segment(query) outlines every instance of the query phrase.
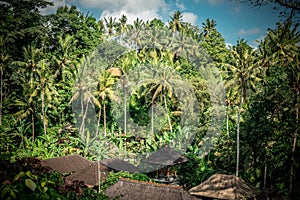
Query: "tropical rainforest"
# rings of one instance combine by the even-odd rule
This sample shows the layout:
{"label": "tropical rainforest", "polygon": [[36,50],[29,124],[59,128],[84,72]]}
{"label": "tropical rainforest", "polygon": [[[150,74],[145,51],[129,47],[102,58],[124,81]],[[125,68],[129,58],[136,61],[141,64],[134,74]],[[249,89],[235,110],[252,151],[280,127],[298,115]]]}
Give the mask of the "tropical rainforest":
{"label": "tropical rainforest", "polygon": [[[91,15],[80,12],[75,6],[58,8],[54,14],[42,15],[39,10],[52,4],[43,0],[5,0],[0,3],[0,160],[11,163],[20,162],[24,164],[24,168],[16,168],[16,173],[5,174],[1,169],[1,198],[19,199],[26,187],[28,198],[45,199],[62,198],[63,194],[53,182],[62,181],[57,174],[47,175],[37,170],[25,171],[33,163],[26,160],[34,158],[43,159],[73,154],[79,154],[91,160],[95,160],[109,157],[129,157],[155,151],[165,145],[173,142],[178,149],[182,149],[189,162],[178,167],[178,172],[181,177],[180,183],[186,188],[190,188],[201,183],[214,173],[236,174],[258,189],[271,189],[279,191],[294,200],[300,196],[300,148],[299,136],[300,76],[300,35],[297,22],[294,16],[290,16],[277,23],[276,27],[268,30],[263,39],[259,41],[257,47],[252,47],[243,39],[239,39],[235,45],[228,47],[222,35],[217,29],[217,22],[212,19],[205,20],[200,28],[183,21],[181,12],[175,11],[166,23],[158,19],[144,21],[138,18],[132,24],[128,23],[125,14],[119,18],[108,17],[99,20]],[[36,191],[34,196],[28,190]],[[96,194],[88,192],[87,196]]]}

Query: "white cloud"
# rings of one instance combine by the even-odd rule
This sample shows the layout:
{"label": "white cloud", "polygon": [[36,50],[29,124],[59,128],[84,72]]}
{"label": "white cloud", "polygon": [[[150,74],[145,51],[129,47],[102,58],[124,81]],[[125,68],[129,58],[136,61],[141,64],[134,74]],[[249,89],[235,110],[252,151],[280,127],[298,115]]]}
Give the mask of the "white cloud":
{"label": "white cloud", "polygon": [[101,18],[107,17],[111,17],[116,18],[117,21],[123,14],[127,17],[127,23],[132,24],[137,18],[141,19],[145,22],[149,20],[149,21],[155,18],[161,18],[157,11],[153,10],[149,10],[141,11],[137,13],[135,13],[129,12],[125,10],[115,11],[111,12],[107,10],[103,11],[100,17]]}
{"label": "white cloud", "polygon": [[40,9],[40,13],[43,15],[51,14],[55,13],[58,7],[61,7],[67,5],[65,1],[66,0],[52,0],[48,1],[51,2],[55,5],[51,6],[46,7],[48,8]]}
{"label": "white cloud", "polygon": [[238,31],[238,35],[252,35],[257,34],[261,32],[261,29],[257,28],[251,28],[253,29],[244,30],[246,29],[241,29]]}
{"label": "white cloud", "polygon": [[196,25],[197,19],[198,16],[196,14],[189,12],[183,12],[182,15],[182,19],[184,22],[188,22],[192,24],[192,25]]}
{"label": "white cloud", "polygon": [[181,10],[185,10],[186,9],[183,2],[181,2],[178,0],[176,0],[176,7],[180,9]]}
{"label": "white cloud", "polygon": [[132,23],[136,18],[142,19],[145,21],[150,20],[154,18],[163,18],[159,15],[167,9],[167,5],[164,0],[152,0],[150,1],[140,0],[88,0],[70,0],[79,3],[82,7],[89,8],[98,9],[102,11],[100,18],[107,17],[115,17],[118,19],[123,13],[128,19],[128,23]]}

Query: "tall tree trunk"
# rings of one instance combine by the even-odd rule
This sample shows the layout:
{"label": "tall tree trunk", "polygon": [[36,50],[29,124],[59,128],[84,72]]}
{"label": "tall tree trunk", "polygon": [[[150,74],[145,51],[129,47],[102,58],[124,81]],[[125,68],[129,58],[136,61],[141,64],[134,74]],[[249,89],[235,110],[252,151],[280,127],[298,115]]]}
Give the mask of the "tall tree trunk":
{"label": "tall tree trunk", "polygon": [[151,138],[154,134],[154,105],[152,101],[151,112]]}
{"label": "tall tree trunk", "polygon": [[127,93],[126,88],[126,83],[123,84],[124,98],[124,123],[123,127],[124,131],[123,129],[125,136],[127,132],[127,118],[126,113],[127,115],[126,111],[127,113],[127,107],[126,103],[127,105],[126,96],[126,91]]}
{"label": "tall tree trunk", "polygon": [[88,99],[88,100],[85,107],[84,115],[83,115],[81,124],[79,132],[82,137],[84,134],[85,127],[85,123],[86,115],[88,110],[88,106],[90,102],[90,99]]}
{"label": "tall tree trunk", "polygon": [[240,125],[241,111],[243,100],[243,96],[242,91],[240,97],[240,102],[238,110],[238,114],[237,129],[237,143],[236,158],[236,176],[240,175],[239,174],[239,165],[240,149],[240,136],[239,138],[240,134]]}
{"label": "tall tree trunk", "polygon": [[172,129],[172,126],[170,118],[168,109],[167,104],[166,97],[164,93],[163,97],[164,99],[164,103],[167,114],[168,121],[171,133],[172,131],[173,133]]}
{"label": "tall tree trunk", "polygon": [[229,115],[227,111],[226,118],[226,125],[227,141],[227,165],[228,167],[227,171],[229,174],[230,159],[230,141],[229,126]]}
{"label": "tall tree trunk", "polygon": [[267,176],[267,150],[266,148],[265,158],[264,171],[263,186],[264,190],[266,188]]}
{"label": "tall tree trunk", "polygon": [[292,153],[291,161],[292,161],[291,165],[290,174],[290,181],[289,190],[289,194],[291,194],[293,186],[294,169],[295,151],[297,143],[298,130],[299,122],[299,104],[300,100],[299,95],[299,91],[297,88],[296,97],[295,113],[296,121],[296,129],[293,135]]}
{"label": "tall tree trunk", "polygon": [[102,102],[104,102],[103,105],[103,111],[104,115],[103,113],[104,117],[103,115],[104,119],[104,137],[106,137],[106,110],[105,101]]}
{"label": "tall tree trunk", "polygon": [[101,108],[99,108],[98,117],[97,123],[96,136],[98,136],[100,127],[101,113],[102,112]]}
{"label": "tall tree trunk", "polygon": [[43,85],[42,87],[41,97],[42,103],[42,113],[43,121],[44,135],[48,134],[47,133],[47,130],[45,129],[47,129],[46,125],[45,112],[45,100],[44,98],[45,94],[45,90]]}
{"label": "tall tree trunk", "polygon": [[34,125],[35,121],[34,118],[34,114],[32,110],[31,115],[32,129],[32,142],[34,142],[35,138],[35,130]]}

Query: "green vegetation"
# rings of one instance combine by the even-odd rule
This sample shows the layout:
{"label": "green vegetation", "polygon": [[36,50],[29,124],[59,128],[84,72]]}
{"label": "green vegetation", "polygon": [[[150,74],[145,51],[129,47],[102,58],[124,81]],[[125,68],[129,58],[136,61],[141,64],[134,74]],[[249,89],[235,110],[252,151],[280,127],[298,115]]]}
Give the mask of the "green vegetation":
{"label": "green vegetation", "polygon": [[[163,145],[175,140],[187,144],[187,157],[191,160],[179,168],[178,173],[182,177],[181,184],[188,188],[197,185],[216,172],[221,172],[238,175],[254,186],[261,188],[271,188],[279,190],[292,198],[300,195],[299,173],[300,167],[299,133],[300,79],[300,35],[298,26],[289,21],[279,22],[275,29],[270,29],[264,38],[255,49],[249,46],[245,40],[241,39],[232,47],[226,49],[225,40],[217,29],[215,20],[207,19],[200,28],[183,21],[180,11],[172,15],[168,25],[157,19],[145,22],[137,18],[133,24],[128,24],[125,15],[119,19],[107,18],[97,21],[94,17],[81,13],[74,6],[58,8],[55,14],[42,16],[38,9],[50,4],[45,0],[23,1],[10,0],[0,2],[0,159],[13,162],[26,157],[35,157],[42,159],[77,153],[91,160],[100,159],[110,156],[128,156],[154,151]],[[23,194],[25,199],[68,199],[73,193],[62,194],[60,190],[63,182],[62,177],[56,174],[38,174],[30,169],[14,169],[12,174],[4,174],[0,184],[1,198],[19,199],[18,195]],[[212,101],[216,98],[211,94],[210,81],[201,72],[217,66],[225,88],[224,103],[226,107],[222,129],[213,130],[212,116],[222,114],[213,109]],[[110,72],[111,67],[120,69],[122,74],[132,78],[140,72],[145,80],[136,84],[135,91],[131,91],[125,79]],[[218,132],[219,138],[210,138],[213,142],[214,148],[204,156],[203,147],[208,142],[204,139],[208,130]],[[189,103],[182,105],[181,98],[189,95],[193,90],[197,103],[190,99],[183,99]],[[191,121],[181,121],[183,113],[190,113]],[[123,40],[128,41],[130,51],[117,43]],[[188,134],[196,130],[195,138],[191,142]],[[127,175],[129,179],[146,180],[146,177],[135,177]],[[100,195],[84,189],[86,196]],[[183,36],[190,39],[190,43],[180,43]],[[184,124],[197,124],[190,131]],[[141,34],[144,29],[152,30],[150,35]],[[92,109],[95,115],[95,119],[88,118]],[[199,114],[192,117],[195,108]],[[168,45],[173,48],[167,50],[163,48]],[[74,112],[74,105],[80,105]],[[119,151],[111,151],[117,146]],[[116,179],[112,178],[106,181],[111,182]],[[159,114],[163,110],[167,114]],[[179,88],[187,89],[182,92]],[[148,128],[137,129],[143,126]]]}

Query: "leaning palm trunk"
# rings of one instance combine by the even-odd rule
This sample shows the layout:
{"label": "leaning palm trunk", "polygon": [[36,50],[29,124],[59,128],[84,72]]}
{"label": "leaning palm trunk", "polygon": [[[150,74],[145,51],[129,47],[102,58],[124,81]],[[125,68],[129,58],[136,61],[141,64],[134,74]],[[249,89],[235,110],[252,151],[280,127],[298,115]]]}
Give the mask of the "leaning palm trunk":
{"label": "leaning palm trunk", "polygon": [[104,117],[103,115],[104,119],[104,123],[103,121],[104,125],[104,137],[106,137],[106,108],[105,103],[104,101],[103,108],[103,113]]}
{"label": "leaning palm trunk", "polygon": [[243,100],[243,95],[241,92],[240,98],[240,102],[238,110],[238,114],[237,129],[237,148],[236,152],[237,150],[236,155],[236,176],[238,176],[239,172],[239,159],[240,149],[239,151],[240,140],[239,135],[240,137],[240,125],[241,111]]}
{"label": "leaning palm trunk", "polygon": [[34,125],[35,121],[34,118],[34,114],[32,110],[31,115],[32,129],[32,142],[34,142],[35,136],[35,130]]}
{"label": "leaning palm trunk", "polygon": [[165,107],[167,114],[168,121],[171,133],[172,131],[173,133],[172,129],[172,126],[169,114],[167,105],[166,98],[165,94],[163,95]]}
{"label": "leaning palm trunk", "polygon": [[48,134],[47,133],[46,121],[45,110],[45,89],[43,85],[42,87],[41,97],[42,103],[42,115],[43,121],[44,135]]}
{"label": "leaning palm trunk", "polygon": [[99,108],[98,117],[97,123],[96,136],[98,136],[100,127],[101,113],[101,111],[102,113],[101,108]]}

